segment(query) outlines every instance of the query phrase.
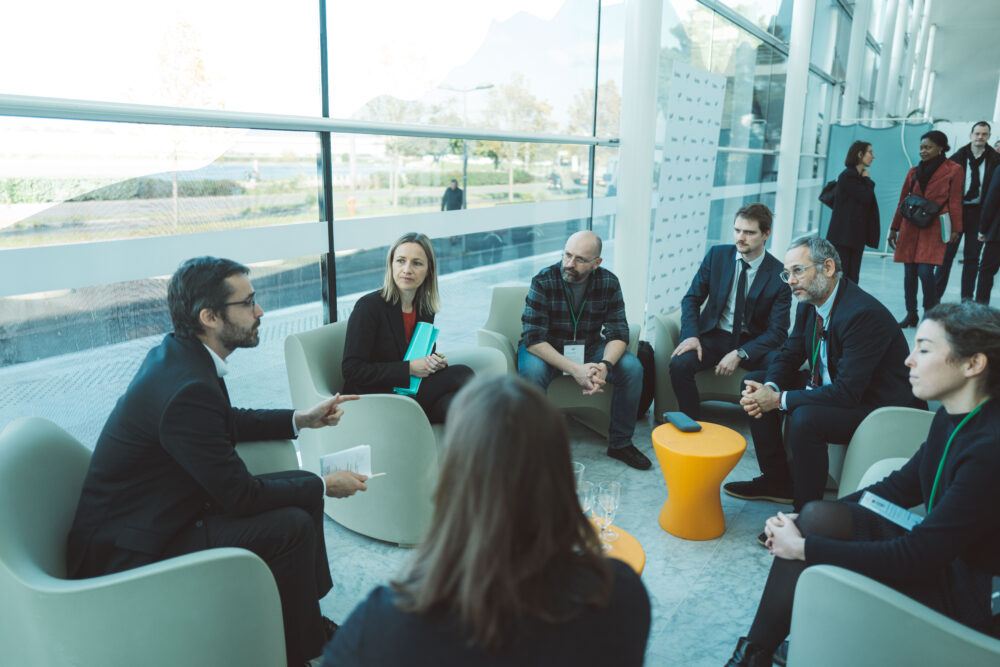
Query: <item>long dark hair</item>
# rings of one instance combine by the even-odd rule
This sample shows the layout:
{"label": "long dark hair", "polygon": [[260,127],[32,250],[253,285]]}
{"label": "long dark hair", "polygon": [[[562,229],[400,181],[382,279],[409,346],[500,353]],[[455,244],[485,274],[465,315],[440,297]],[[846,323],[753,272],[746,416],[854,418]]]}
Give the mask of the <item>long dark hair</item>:
{"label": "long dark hair", "polygon": [[[568,437],[563,418],[539,390],[519,378],[504,376],[474,380],[459,391],[450,408],[446,425],[443,463],[435,496],[436,505],[432,524],[408,571],[391,584],[398,594],[397,605],[404,611],[416,613],[442,612],[456,617],[471,641],[495,650],[509,640],[519,619],[531,617],[551,622],[565,621],[580,611],[582,605],[602,606],[611,597],[611,572],[592,526],[582,513],[576,495]],[[567,587],[552,585],[572,569],[593,575],[574,601]]]}
{"label": "long dark hair", "polygon": [[844,163],[847,168],[855,168],[861,161],[861,156],[864,155],[872,144],[868,142],[858,140],[852,143],[852,144],[848,150]]}
{"label": "long dark hair", "polygon": [[969,301],[958,303],[941,303],[926,312],[924,319],[936,322],[944,329],[953,357],[957,359],[967,359],[978,353],[985,355],[987,362],[982,388],[991,397],[1000,399],[1000,311],[985,305]]}

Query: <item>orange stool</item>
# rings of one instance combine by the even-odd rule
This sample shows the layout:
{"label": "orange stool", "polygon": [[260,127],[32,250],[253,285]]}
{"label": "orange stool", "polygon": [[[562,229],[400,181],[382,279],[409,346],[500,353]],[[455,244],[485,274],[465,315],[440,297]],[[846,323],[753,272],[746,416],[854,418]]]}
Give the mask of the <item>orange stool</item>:
{"label": "orange stool", "polygon": [[736,431],[716,424],[700,422],[703,430],[693,433],[683,433],[671,424],[663,424],[652,431],[652,441],[668,490],[668,497],[660,512],[659,523],[663,529],[675,536],[691,540],[708,540],[721,536],[725,530],[725,522],[720,500],[719,486],[741,457],[746,449],[746,440]]}

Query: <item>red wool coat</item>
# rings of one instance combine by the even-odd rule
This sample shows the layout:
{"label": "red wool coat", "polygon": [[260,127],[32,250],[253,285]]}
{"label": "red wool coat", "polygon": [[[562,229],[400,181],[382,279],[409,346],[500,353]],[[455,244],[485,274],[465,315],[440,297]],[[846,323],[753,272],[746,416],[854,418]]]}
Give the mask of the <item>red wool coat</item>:
{"label": "red wool coat", "polygon": [[[940,219],[933,221],[928,227],[921,229],[901,216],[898,205],[890,228],[899,232],[894,255],[894,261],[900,263],[922,263],[942,265],[945,253],[945,243],[942,239]],[[953,232],[962,232],[962,203],[965,173],[963,168],[950,160],[945,160],[936,170],[928,183],[926,193],[922,189],[919,182],[913,184],[913,193],[924,197],[940,205],[940,213],[949,213]],[[916,166],[908,172],[900,194],[900,203],[910,192],[911,183],[915,177]]]}

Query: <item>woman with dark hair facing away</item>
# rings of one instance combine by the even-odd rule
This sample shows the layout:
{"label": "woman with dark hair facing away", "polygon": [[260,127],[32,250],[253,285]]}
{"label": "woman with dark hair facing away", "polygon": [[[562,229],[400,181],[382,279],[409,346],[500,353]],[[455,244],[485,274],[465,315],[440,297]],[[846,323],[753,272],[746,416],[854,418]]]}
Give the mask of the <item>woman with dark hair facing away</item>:
{"label": "woman with dark hair facing away", "polygon": [[[947,244],[942,238],[940,217],[935,218],[927,227],[921,228],[909,220],[903,218],[897,205],[888,240],[889,247],[894,249],[894,262],[904,263],[904,292],[907,314],[899,323],[902,328],[913,327],[919,322],[917,310],[917,280],[922,284],[924,310],[928,310],[939,302],[934,276],[935,268],[943,263]],[[946,151],[950,149],[946,135],[933,129],[922,136],[919,151],[921,162],[909,170],[900,193],[900,204],[911,193],[931,201],[939,207],[939,214],[949,213],[951,222],[951,234],[948,242],[956,242],[962,231],[962,206],[964,171],[957,163],[946,159]]]}
{"label": "woman with dark hair facing away", "polygon": [[879,212],[874,192],[874,182],[870,179],[869,169],[875,157],[871,143],[856,140],[849,148],[845,161],[846,168],[838,177],[835,192],[835,200],[826,238],[835,246],[841,258],[844,276],[853,282],[858,283],[863,250],[866,245],[873,248],[878,248],[880,236]]}
{"label": "woman with dark hair facing away", "polygon": [[440,309],[435,255],[429,237],[419,233],[408,233],[396,240],[387,254],[383,287],[358,299],[348,321],[342,364],[345,394],[393,393],[393,388],[409,386],[411,375],[422,379],[415,397],[432,423],[442,423],[453,396],[473,375],[472,370],[462,365],[449,366],[445,356],[435,352],[411,361],[403,361],[418,322],[433,323],[435,312]]}
{"label": "woman with dark hair facing away", "polygon": [[563,418],[538,389],[516,377],[479,378],[463,389],[452,404],[445,430],[444,455],[435,497],[435,513],[425,541],[418,547],[411,564],[391,586],[378,586],[352,613],[324,652],[324,665],[436,665],[545,665],[642,665],[650,623],[650,602],[638,575],[622,561],[604,559],[596,533],[578,503],[566,428]]}
{"label": "woman with dark hair facing away", "polygon": [[[977,303],[941,304],[927,312],[916,333],[915,347],[906,361],[915,397],[941,402],[924,443],[904,466],[877,483],[837,501],[814,501],[805,506],[800,515],[780,513],[766,522],[767,545],[775,557],[749,636],[742,638],[728,666],[771,666],[772,654],[789,632],[795,584],[808,565],[825,564],[840,566],[871,577],[960,622],[982,632],[995,633],[990,610],[992,576],[1000,574],[1000,428],[1000,312]],[[922,503],[928,514],[910,531],[857,504],[865,490],[906,509]]]}

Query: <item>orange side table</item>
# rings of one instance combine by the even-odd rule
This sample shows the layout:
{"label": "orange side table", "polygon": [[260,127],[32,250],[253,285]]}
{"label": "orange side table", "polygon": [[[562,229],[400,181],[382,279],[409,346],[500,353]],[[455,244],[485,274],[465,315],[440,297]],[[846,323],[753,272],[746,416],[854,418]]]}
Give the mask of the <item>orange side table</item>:
{"label": "orange side table", "polygon": [[[615,541],[605,543],[610,546],[610,550],[603,552],[606,557],[617,559],[627,563],[640,577],[643,571],[646,557],[642,546],[631,534],[618,527],[611,525],[608,530],[612,529],[620,535]],[[600,529],[595,529],[598,534]]]}
{"label": "orange side table", "polygon": [[659,523],[663,529],[675,536],[691,540],[708,540],[721,536],[725,530],[725,522],[720,500],[719,485],[740,459],[746,448],[746,441],[737,431],[715,424],[700,422],[702,430],[695,433],[683,433],[671,424],[661,425],[652,431],[652,443],[668,489],[668,497],[660,512]]}

